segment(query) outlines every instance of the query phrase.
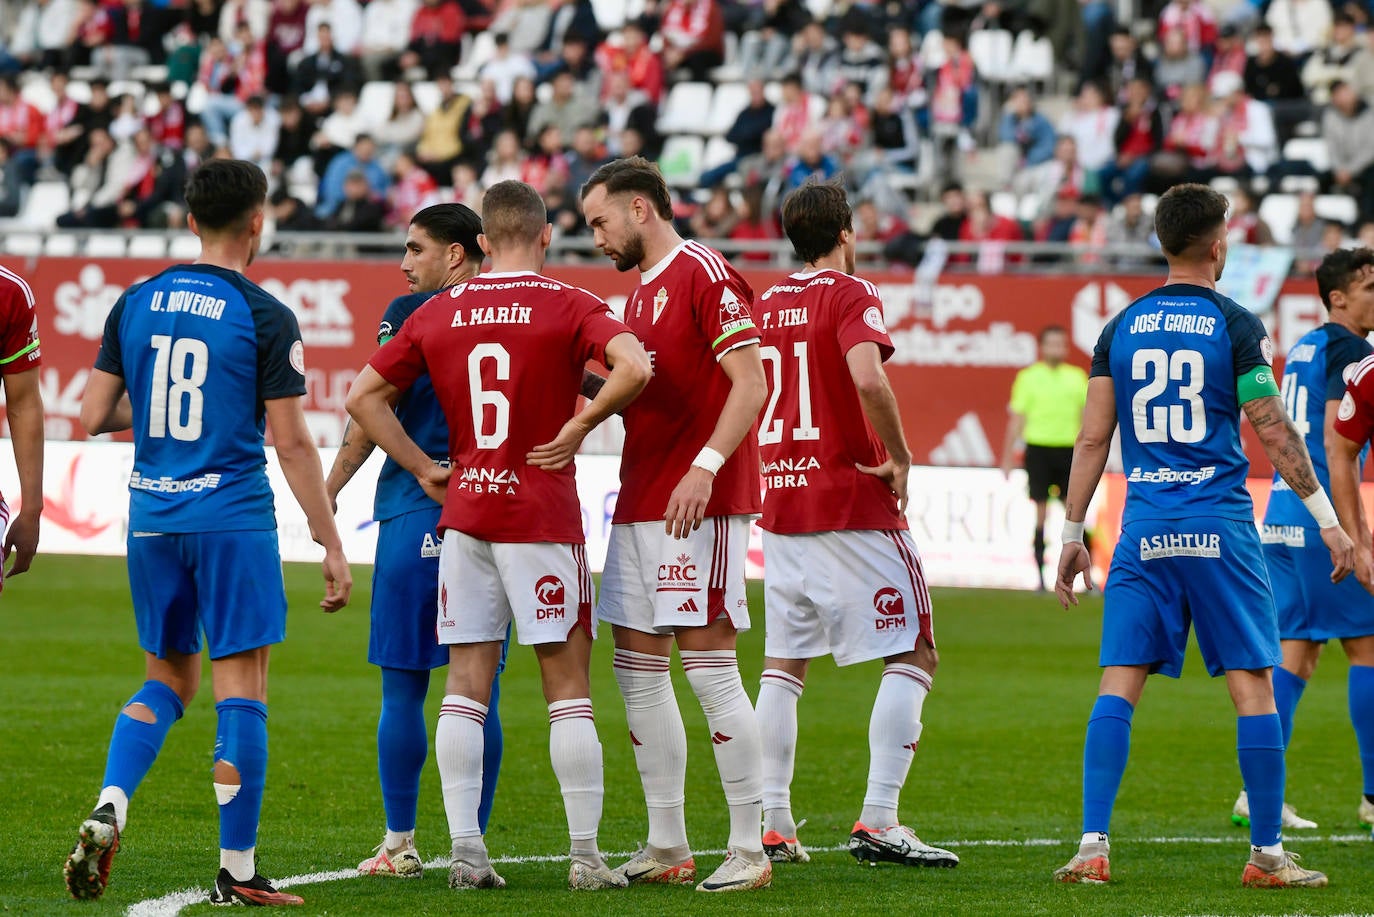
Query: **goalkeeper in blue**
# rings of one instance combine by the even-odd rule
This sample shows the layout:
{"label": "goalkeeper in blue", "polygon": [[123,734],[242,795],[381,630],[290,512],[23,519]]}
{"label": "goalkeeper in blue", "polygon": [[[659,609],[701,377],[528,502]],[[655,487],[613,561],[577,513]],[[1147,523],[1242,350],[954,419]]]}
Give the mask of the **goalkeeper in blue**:
{"label": "goalkeeper in blue", "polygon": [[[1348,678],[1349,711],[1365,773],[1357,817],[1366,830],[1374,821],[1374,598],[1352,577],[1333,585],[1326,574],[1327,556],[1309,513],[1288,485],[1276,475],[1260,533],[1277,609],[1283,661],[1273,672],[1275,701],[1282,728],[1285,748],[1290,746],[1295,711],[1327,640],[1339,640],[1350,664]],[[1331,492],[1327,450],[1332,439],[1346,385],[1358,363],[1372,352],[1366,337],[1374,328],[1374,249],[1342,249],[1326,255],[1315,273],[1321,298],[1328,312],[1328,322],[1301,337],[1287,354],[1281,388],[1287,411],[1304,438],[1322,487]],[[1317,828],[1316,823],[1298,815],[1290,804],[1284,804],[1284,828]],[[1231,816],[1238,825],[1250,824],[1249,796],[1243,789]],[[1365,451],[1356,449],[1356,460],[1362,466]]]}
{"label": "goalkeeper in blue", "polygon": [[1283,846],[1281,828],[1285,775],[1283,735],[1270,676],[1281,657],[1276,613],[1246,482],[1248,463],[1240,442],[1239,416],[1244,412],[1276,469],[1315,519],[1338,581],[1353,570],[1355,551],[1319,481],[1301,435],[1287,416],[1271,367],[1272,347],[1258,318],[1215,290],[1226,261],[1226,198],[1206,186],[1185,183],[1169,190],[1159,201],[1154,226],[1170,268],[1167,284],[1136,301],[1106,325],[1095,349],[1082,430],[1075,447],[1056,591],[1065,608],[1075,603],[1074,582],[1081,573],[1091,590],[1090,557],[1082,542],[1085,511],[1105,465],[1113,433],[1120,424],[1122,458],[1128,482],[1121,537],[1112,559],[1103,615],[1100,691],[1087,725],[1083,777],[1083,832],[1079,850],[1054,876],[1058,881],[1100,884],[1110,881],[1109,832],[1112,809],[1127,764],[1131,721],[1150,673],[1180,676],[1190,627],[1194,630],[1210,675],[1223,675],[1237,712],[1237,750],[1242,777],[1249,792],[1251,851],[1240,881],[1247,887],[1323,887],[1326,876],[1301,866]]}
{"label": "goalkeeper in blue", "polygon": [[133,429],[134,464],[129,483],[128,573],[139,641],[145,653],[146,680],[116,718],[97,807],[83,823],[64,870],[68,891],[76,898],[97,898],[104,892],[132,797],[153,764],[167,734],[199,689],[203,644],[210,658],[217,722],[212,778],[219,809],[220,869],[210,891],[210,903],[269,906],[302,904],[301,897],[279,891],[257,871],[255,853],[267,766],[267,679],[270,646],[285,639],[286,607],[273,498],[266,471],[264,429],[270,425],[281,470],[317,541],[325,547],[323,610],[334,612],[347,603],[352,583],[326,493],[320,461],[301,406],[306,391],[304,353],[297,321],[288,308],[242,275],[261,246],[267,178],[253,162],[212,159],[194,170],[185,186],[190,228],[201,238],[201,255],[194,264],[177,264],[125,291],[109,313],[99,353],[82,401],[81,420],[89,434]]}

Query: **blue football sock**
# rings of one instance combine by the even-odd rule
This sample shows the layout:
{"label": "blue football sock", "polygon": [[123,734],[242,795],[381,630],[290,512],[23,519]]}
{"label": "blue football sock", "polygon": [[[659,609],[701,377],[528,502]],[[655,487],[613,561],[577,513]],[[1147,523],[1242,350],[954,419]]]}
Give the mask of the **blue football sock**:
{"label": "blue football sock", "polygon": [[1367,795],[1374,795],[1374,667],[1350,665],[1348,680],[1348,699],[1350,716],[1356,735],[1359,754],[1363,770],[1363,792]]}
{"label": "blue football sock", "polygon": [[1102,695],[1097,698],[1088,723],[1084,752],[1083,795],[1083,833],[1108,833],[1112,811],[1128,759],[1133,706],[1123,698],[1113,695]]}
{"label": "blue football sock", "polygon": [[1308,682],[1280,666],[1273,668],[1273,687],[1275,701],[1281,724],[1284,748],[1286,749],[1290,746],[1295,711]]}
{"label": "blue football sock", "polygon": [[378,765],[387,829],[401,834],[415,829],[421,777],[428,750],[429,738],[425,720],[424,704],[430,679],[430,671],[382,668],[382,704],[377,731]]}
{"label": "blue football sock", "polygon": [[478,813],[478,820],[481,830],[485,834],[494,802],[495,791],[503,754],[503,736],[499,713],[499,689],[500,675],[498,674],[491,685],[491,693],[483,729],[484,748],[481,792]]}
{"label": "blue football sock", "polygon": [[123,712],[117,717],[109,747],[103,787],[117,787],[131,798],[153,764],[172,725],[183,716],[184,708],[177,695],[167,684],[149,679],[125,706],[142,705],[153,714],[155,721],[151,723],[141,721]]}
{"label": "blue football sock", "polygon": [[220,802],[220,848],[226,850],[245,850],[255,847],[267,765],[267,706],[262,702],[241,698],[229,698],[216,704],[218,723],[214,760],[232,764],[238,773],[240,784],[236,787],[215,785]]}
{"label": "blue football sock", "polygon": [[1237,722],[1237,746],[1240,770],[1249,798],[1251,846],[1269,846],[1281,841],[1281,823],[1285,781],[1285,764],[1282,727],[1278,713],[1253,716],[1239,716]]}

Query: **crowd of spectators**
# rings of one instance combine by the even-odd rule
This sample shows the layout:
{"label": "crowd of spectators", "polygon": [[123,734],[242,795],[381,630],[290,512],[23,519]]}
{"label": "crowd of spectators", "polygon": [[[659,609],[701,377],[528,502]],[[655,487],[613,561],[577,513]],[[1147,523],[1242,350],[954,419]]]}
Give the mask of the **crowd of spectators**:
{"label": "crowd of spectators", "polygon": [[[639,0],[634,16],[607,29],[589,0],[28,0],[8,5],[0,61],[0,216],[15,214],[35,180],[66,181],[72,203],[58,225],[95,228],[177,226],[183,218],[180,190],[186,172],[207,157],[227,155],[257,161],[271,177],[278,228],[375,231],[404,226],[415,209],[444,198],[478,204],[484,186],[516,177],[541,189],[559,234],[586,232],[577,209],[579,184],[607,157],[664,152],[658,126],[671,89],[679,81],[741,80],[749,101],[723,136],[735,153],[678,190],[682,225],[703,237],[778,239],[777,209],[784,194],[810,179],[843,180],[852,191],[860,240],[881,242],[890,257],[914,261],[933,237],[962,242],[1040,240],[1094,245],[1149,239],[1146,201],[1177,181],[1227,181],[1235,202],[1234,237],[1263,244],[1273,235],[1257,214],[1263,194],[1293,187],[1350,195],[1358,204],[1351,234],[1374,213],[1374,36],[1364,6],[1317,0],[1173,0],[1118,24],[1113,2],[1072,0]],[[982,77],[969,46],[984,29],[1029,32],[1052,45],[1059,76],[1032,88]],[[1334,237],[1312,211],[1311,193],[1302,202],[1294,241],[1324,244]],[[1330,162],[1283,158],[1284,142],[1303,134],[1323,139]],[[1054,85],[1073,88],[1072,102],[1052,118],[1041,112]],[[376,80],[391,85],[384,105],[363,89]],[[67,75],[75,67],[94,74],[76,93]],[[941,187],[939,219],[930,227],[928,199]],[[143,98],[129,87],[155,72]],[[48,86],[41,94],[20,91],[33,80]],[[992,206],[1010,193],[1016,208]]]}

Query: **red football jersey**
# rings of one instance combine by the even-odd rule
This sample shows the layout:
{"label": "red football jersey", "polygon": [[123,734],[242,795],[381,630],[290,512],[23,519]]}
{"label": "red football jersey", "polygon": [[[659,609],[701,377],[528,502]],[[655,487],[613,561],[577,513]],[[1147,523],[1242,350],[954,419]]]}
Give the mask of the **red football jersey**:
{"label": "red football jersey", "polygon": [[1345,395],[1339,405],[1334,428],[1336,432],[1353,442],[1365,444],[1374,436],[1374,355],[1366,357],[1351,370]]}
{"label": "red football jersey", "polygon": [[872,467],[883,464],[889,456],[864,413],[845,355],[859,343],[874,342],[885,362],[895,351],[884,325],[882,302],[873,283],[832,270],[793,274],[764,293],[757,307],[763,338],[762,352],[770,393],[759,425],[765,497],[762,528],[773,533],[792,534],[839,530],[887,530],[907,528],[896,497],[883,480],[855,469],[856,463]]}
{"label": "red football jersey", "polygon": [[[644,344],[653,365],[653,376],[645,390],[622,412],[626,433],[621,466],[621,488],[612,522],[622,524],[663,520],[671,494],[713,432],[732,385],[717,361],[727,352],[759,341],[750,310],[754,295],[746,281],[719,253],[694,241],[686,241],[644,274],[626,306],[625,322]],[[706,516],[758,513],[760,506],[757,441],[751,431],[717,473]]]}
{"label": "red football jersey", "polygon": [[0,265],[0,374],[13,374],[37,367],[41,364],[38,327],[33,294],[29,286],[21,277]]}
{"label": "red football jersey", "polygon": [[399,332],[372,357],[369,364],[388,381],[404,390],[423,373],[429,373],[449,427],[453,469],[439,525],[440,531],[451,528],[483,541],[510,543],[547,542],[581,544],[585,539],[573,464],[553,473],[526,464],[526,456],[534,447],[552,441],[575,412],[585,363],[591,358],[604,363],[606,343],[628,330],[595,295],[535,273],[485,274],[433,297],[408,318]]}

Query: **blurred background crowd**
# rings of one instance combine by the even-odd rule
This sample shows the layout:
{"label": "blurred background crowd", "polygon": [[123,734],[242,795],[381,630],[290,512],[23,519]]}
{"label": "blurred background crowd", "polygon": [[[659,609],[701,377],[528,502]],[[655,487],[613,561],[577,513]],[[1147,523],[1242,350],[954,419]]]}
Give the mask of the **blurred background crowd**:
{"label": "blurred background crowd", "polygon": [[272,178],[271,206],[277,231],[380,232],[405,226],[415,209],[443,199],[478,205],[484,186],[515,177],[542,190],[560,236],[585,235],[576,192],[589,173],[608,158],[639,153],[658,160],[675,193],[682,227],[699,238],[775,241],[781,197],[810,178],[841,178],[851,190],[859,235],[889,260],[918,263],[932,239],[966,243],[1067,242],[1091,249],[1151,243],[1150,215],[1156,195],[1180,180],[1211,182],[1232,197],[1235,240],[1295,246],[1302,262],[1354,238],[1374,243],[1374,37],[1368,5],[1349,0],[887,0],[28,0],[0,3],[0,216],[30,227],[156,228],[182,225],[184,174],[207,157],[227,155],[259,162]]}

